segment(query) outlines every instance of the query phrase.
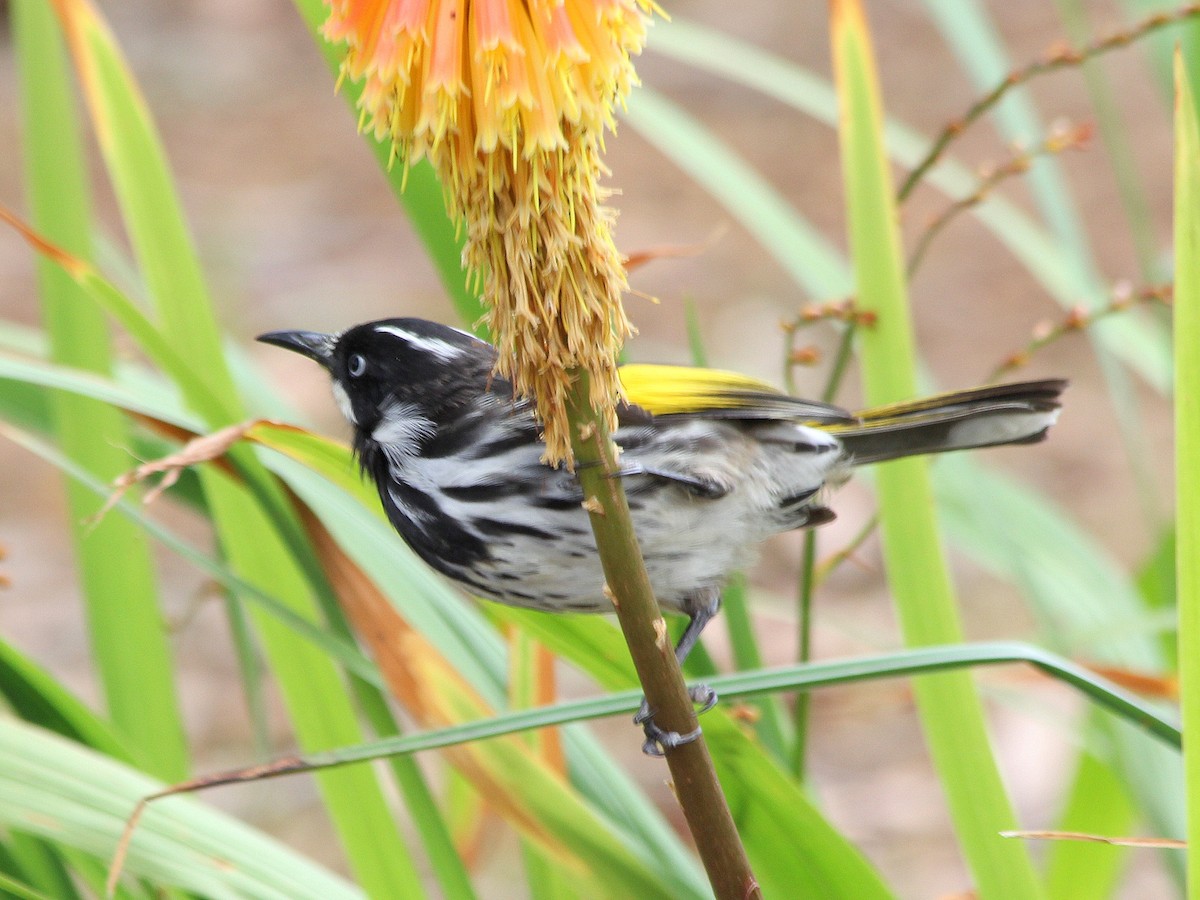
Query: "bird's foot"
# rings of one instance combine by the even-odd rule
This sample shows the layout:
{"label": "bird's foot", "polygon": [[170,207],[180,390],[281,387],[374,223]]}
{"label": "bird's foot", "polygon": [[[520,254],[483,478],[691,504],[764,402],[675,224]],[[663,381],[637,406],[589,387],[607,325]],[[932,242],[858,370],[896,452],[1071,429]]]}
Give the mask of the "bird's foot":
{"label": "bird's foot", "polygon": [[[646,739],[643,745],[643,752],[648,756],[663,757],[667,751],[694,741],[702,734],[699,727],[688,733],[664,730],[656,724],[648,701],[644,699],[633,721],[642,727]],[[716,691],[703,683],[689,687],[689,696],[693,702],[699,706],[699,713],[706,712],[714,706],[718,699]]]}
{"label": "bird's foot", "polygon": [[718,699],[717,691],[705,684],[697,684],[689,687],[689,696],[693,703],[699,706],[698,715],[706,712],[715,706]]}

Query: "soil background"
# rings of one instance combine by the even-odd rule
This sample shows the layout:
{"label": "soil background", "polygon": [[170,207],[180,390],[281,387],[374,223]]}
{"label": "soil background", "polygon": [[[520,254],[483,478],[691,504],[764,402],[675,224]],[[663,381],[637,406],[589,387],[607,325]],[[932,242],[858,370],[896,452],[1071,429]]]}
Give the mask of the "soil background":
{"label": "soil background", "polygon": [[[254,334],[281,327],[332,330],[394,314],[454,320],[440,285],[292,7],[284,0],[100,0],[157,117],[222,322],[232,343],[260,366],[264,378],[324,433],[346,435],[321,374],[302,359],[253,343]],[[807,304],[841,298],[806,296],[728,213],[629,127],[621,127],[607,152],[620,211],[617,241],[627,254],[661,245],[711,243],[696,257],[657,260],[633,273],[628,309],[640,332],[627,353],[637,361],[686,362],[685,302],[695,303],[712,364],[781,382],[782,322]],[[823,691],[813,701],[812,788],[832,818],[872,858],[903,898],[960,897],[970,886],[903,681]],[[1154,532],[1134,485],[1099,371],[1086,339],[1075,335],[1040,353],[1022,375],[1070,377],[1066,411],[1048,442],[1038,447],[990,451],[985,459],[1058,503],[1124,565],[1134,567],[1152,548]],[[997,241],[967,214],[938,237],[912,285],[918,344],[939,387],[964,387],[978,382],[1061,309]],[[0,443],[0,568],[11,584],[0,593],[0,632],[92,702],[100,697],[91,670],[58,473],[10,445]],[[638,68],[644,84],[679,104],[748,161],[835,246],[845,248],[841,175],[834,131],[768,98],[658,55],[653,36]],[[223,614],[202,574],[163,554],[160,573],[198,772],[255,762]],[[981,674],[1005,776],[1025,827],[1052,827],[1073,757],[1072,734],[1059,725],[1081,713],[1079,700],[1026,671],[1009,669]],[[916,0],[869,1],[887,113],[929,135],[961,114],[978,94]],[[1170,105],[1145,52],[1137,48],[1108,55],[1098,66],[1111,85],[1151,209],[1154,243],[1165,269],[1170,247]],[[900,642],[881,573],[878,543],[872,540],[820,590],[816,610],[816,657],[825,659],[895,648]],[[828,77],[827,10],[824,3],[698,1],[666,4],[670,13],[724,30]],[[1109,158],[1099,140],[1060,159],[1104,279],[1139,281],[1138,265]],[[212,792],[205,797],[335,868],[345,869],[309,779],[300,777]],[[789,662],[795,654],[794,588],[800,539],[792,534],[772,542],[751,578],[767,664]],[[1038,639],[1038,628],[1013,589],[955,556],[955,574],[969,638]],[[1032,60],[1066,36],[1054,4],[1045,0],[996,0],[986,4],[1016,64]],[[0,202],[23,210],[15,69],[8,34],[0,28]],[[39,322],[31,255],[19,238],[0,233],[0,316],[33,326]],[[1093,116],[1083,76],[1071,71],[1039,78],[1030,88],[1044,122]],[[1170,495],[1170,408],[1139,384],[1147,421],[1144,446],[1164,510]],[[489,829],[476,854],[483,896],[504,897],[519,856],[505,829]],[[600,726],[611,748],[668,809],[674,807],[660,763],[640,757],[637,734],[622,720]],[[872,499],[862,484],[850,484],[834,498],[840,519],[822,532],[823,553],[843,545],[872,514]],[[955,142],[954,157],[973,166],[1002,162],[1011,152],[986,120]],[[1136,854],[1123,897],[1166,896],[1171,890],[1155,854]],[[948,201],[925,186],[904,209],[908,246]],[[126,245],[100,165],[94,165],[100,213],[118,255]],[[1116,4],[1087,2],[1089,33],[1107,35],[1124,21]],[[157,513],[205,547],[210,538],[199,524],[164,502]],[[801,391],[819,392],[826,370],[820,365],[796,374]],[[1036,215],[1024,182],[1005,185],[1004,195]],[[804,341],[831,348],[835,330],[817,326]],[[292,746],[281,719],[273,729],[280,754]],[[585,694],[590,686],[566,673],[564,691]],[[708,640],[719,660],[726,657],[719,625]],[[840,401],[858,402],[853,377]]]}

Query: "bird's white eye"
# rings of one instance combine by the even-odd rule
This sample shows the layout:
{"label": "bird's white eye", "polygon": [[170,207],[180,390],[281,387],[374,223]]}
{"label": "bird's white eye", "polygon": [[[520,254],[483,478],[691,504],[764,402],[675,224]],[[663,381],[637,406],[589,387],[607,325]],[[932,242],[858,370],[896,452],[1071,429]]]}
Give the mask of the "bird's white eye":
{"label": "bird's white eye", "polygon": [[353,354],[348,358],[347,368],[348,374],[352,377],[360,377],[366,370],[367,365],[365,358],[360,354]]}

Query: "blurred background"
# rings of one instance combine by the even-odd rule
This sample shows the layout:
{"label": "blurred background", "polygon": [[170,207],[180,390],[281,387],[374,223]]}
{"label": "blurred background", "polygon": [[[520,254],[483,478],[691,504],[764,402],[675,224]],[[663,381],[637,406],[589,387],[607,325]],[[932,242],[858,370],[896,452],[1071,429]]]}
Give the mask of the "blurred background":
{"label": "blurred background", "polygon": [[[410,315],[454,321],[439,282],[291,5],[283,0],[103,0],[99,4],[129,57],[163,135],[209,282],[234,351],[295,406],[294,415],[330,435],[347,435],[321,373],[303,360],[253,343],[253,335],[275,328],[335,330],[376,317]],[[640,332],[626,350],[633,361],[687,362],[687,305],[693,305],[710,363],[783,384],[786,322],[808,304],[844,299],[805,292],[734,216],[626,122],[608,143],[619,247],[628,254],[669,245],[696,245],[692,256],[658,259],[633,271],[627,307]],[[906,898],[954,896],[970,887],[904,682],[883,682],[822,692],[815,697],[811,755],[812,790],[829,814]],[[1135,483],[1099,368],[1085,336],[1070,335],[1039,353],[1019,377],[1064,376],[1073,381],[1061,421],[1044,445],[979,454],[1058,504],[1117,561],[1131,567],[1151,552],[1155,518],[1169,511],[1170,409],[1160,396],[1134,382],[1145,417],[1140,452],[1155,485],[1150,501]],[[1169,278],[1171,159],[1170,107],[1147,43],[1033,81],[1028,88],[1045,136],[1054,121],[1088,122],[1096,116],[1088,79],[1105,83],[1130,143],[1130,174],[1146,202],[1147,227],[1135,237],[1124,214],[1112,159],[1100,140],[1055,158],[1071,192],[1062,214],[1083,222],[1089,252],[1106,284]],[[933,242],[911,285],[918,343],[935,385],[948,389],[978,384],[1064,309],[970,213],[957,217]],[[90,701],[97,701],[72,565],[60,474],[13,446],[0,442],[0,632]],[[846,252],[840,167],[834,130],[767,97],[654,50],[658,23],[637,69],[645,86],[683,109],[752,167],[834,247]],[[188,725],[200,772],[255,762],[223,612],[203,574],[163,553],[163,593],[180,669]],[[1024,669],[981,673],[1005,776],[1026,828],[1052,824],[1075,750],[1056,723],[1083,708],[1077,698]],[[982,92],[945,41],[927,4],[906,0],[868,2],[888,115],[929,136],[963,113]],[[816,602],[815,656],[824,659],[895,648],[900,642],[882,576],[878,543],[872,538],[819,589]],[[823,3],[697,1],[665,4],[670,14],[719,30],[829,77],[827,10]],[[1079,26],[1094,38],[1125,27],[1138,3],[998,0],[984,4],[1013,64],[1033,61]],[[207,798],[337,869],[345,869],[307,777],[213,791]],[[794,659],[798,534],[771,543],[750,581],[767,664]],[[955,556],[955,574],[968,637],[1038,639],[1038,626],[1009,585]],[[0,29],[0,203],[23,210],[15,76],[8,34]],[[32,253],[12,232],[0,232],[0,316],[37,326]],[[821,530],[822,555],[847,544],[873,513],[870,491],[860,481],[836,494],[838,521]],[[662,764],[640,757],[638,735],[624,720],[602,724],[608,745],[648,788],[670,805]],[[1014,152],[986,118],[953,144],[952,156],[974,169],[1002,163]],[[794,373],[800,393],[820,394],[838,331],[818,323],[797,340],[820,350],[818,363]],[[926,185],[902,208],[909,248],[950,201]],[[506,867],[519,865],[512,836],[495,829],[478,848],[478,865],[502,886]],[[1142,850],[1122,895],[1143,898],[1165,889],[1158,861]],[[155,512],[202,546],[211,540],[199,523],[165,502]],[[100,265],[119,276],[125,240],[109,200],[110,245]],[[1039,217],[1025,179],[1015,178],[999,189],[1008,201]],[[724,636],[718,624],[706,637],[722,661]],[[595,690],[566,672],[564,693]],[[858,400],[853,375],[838,401],[852,407]],[[99,164],[93,170],[100,196],[109,197]],[[289,734],[278,727],[277,751],[290,750]]]}

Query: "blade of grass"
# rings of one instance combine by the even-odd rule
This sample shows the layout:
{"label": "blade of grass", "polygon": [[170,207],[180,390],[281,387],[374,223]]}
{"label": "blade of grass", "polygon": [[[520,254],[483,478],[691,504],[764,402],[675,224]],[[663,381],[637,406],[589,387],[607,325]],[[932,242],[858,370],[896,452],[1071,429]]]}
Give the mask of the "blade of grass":
{"label": "blade of grass", "polygon": [[[120,84],[110,91],[113,96],[104,95],[103,99],[109,101],[109,106],[105,109],[122,109],[130,118],[137,118],[139,113],[135,96],[131,103],[128,97],[121,97]],[[156,149],[153,145],[153,135],[149,133],[149,126],[146,126],[143,136],[145,146],[139,148],[147,154],[153,155]],[[178,371],[182,366],[174,366],[169,364],[182,362],[172,357],[169,351],[164,353],[159,353],[159,357],[168,364],[168,368]],[[154,337],[158,342],[157,346],[164,346],[155,334],[152,327],[146,322],[141,328],[142,334]],[[127,318],[136,321],[139,314],[132,312],[132,305],[125,301],[123,305]],[[210,419],[218,419],[224,418],[226,414],[209,406],[208,410]],[[120,145],[120,141],[115,141],[112,153],[118,157],[123,149]],[[133,197],[134,201],[143,201],[143,205],[147,205],[155,198]],[[193,397],[206,393],[202,390],[196,390],[194,384],[191,393]],[[119,296],[119,292],[110,288],[107,292],[108,297]],[[86,16],[81,29],[83,33],[90,34],[87,27]],[[124,107],[134,107],[131,113]],[[410,778],[406,783],[411,788],[412,783]],[[136,657],[126,654],[126,658],[135,659]],[[157,247],[158,252],[163,252],[163,247]],[[235,622],[238,611],[234,608]],[[170,249],[169,241],[166,248]],[[120,61],[116,60],[115,67]],[[377,708],[383,709],[381,705]]]}
{"label": "blade of grass", "polygon": [[[115,507],[172,549],[200,567],[222,584],[253,603],[255,609],[277,630],[295,635],[309,652],[297,665],[328,658],[341,663],[347,671],[371,687],[378,686],[378,672],[358,652],[356,647],[318,629],[290,604],[238,577],[221,564],[207,558],[164,529],[149,520],[123,500]],[[440,820],[419,774],[413,765],[405,763],[395,767],[405,797],[415,811],[427,814],[418,829],[426,841],[434,868],[447,897],[471,895],[464,873],[455,873],[446,857],[446,842],[437,830]],[[111,492],[109,486],[96,480],[60,454],[29,436],[0,424],[0,434],[56,465],[82,485],[103,498]],[[358,698],[363,705],[366,713],[385,735],[389,720],[370,704],[372,696],[360,694]],[[318,712],[328,716],[329,704],[322,712],[320,695],[314,695],[311,700]],[[349,783],[351,792],[364,783],[357,781]],[[274,591],[286,590],[286,585],[274,585]],[[366,819],[373,812],[368,807]]]}
{"label": "blade of grass", "polygon": [[[704,727],[724,789],[736,814],[737,824],[765,895],[818,898],[840,896],[860,898],[888,896],[887,888],[862,854],[830,825],[796,783],[783,775],[775,761],[719,707],[705,714]],[[524,610],[496,607],[496,618],[516,622],[610,690],[623,690],[637,683],[631,667],[621,653],[621,636],[607,623],[591,617],[550,617]],[[592,709],[622,710],[638,692],[630,691],[589,702]],[[731,685],[754,679],[763,673],[742,673],[705,678],[705,683]],[[728,700],[740,695],[735,692],[722,695]]]}
{"label": "blade of grass", "polygon": [[[16,720],[0,718],[0,822],[84,851],[102,861],[110,858],[128,816],[140,798],[160,788],[161,784],[96,752]],[[350,898],[363,896],[355,888],[292,850],[237,821],[186,797],[147,812],[132,844],[127,862],[128,872],[165,886],[176,886],[209,897],[247,896],[283,898]]]}
{"label": "blade of grass", "polygon": [[182,217],[179,200],[162,146],[145,102],[107,26],[87,0],[54,0],[94,125],[94,129],[147,292],[161,318],[164,335],[211,393],[227,403],[228,421],[210,422],[215,427],[233,422],[244,415],[237,402],[234,386],[221,350],[219,332],[190,234]]}
{"label": "blade of grass", "polygon": [[[197,550],[168,529],[153,521],[136,505],[126,499],[120,499],[112,510],[127,516],[148,534],[219,583],[245,597],[301,638],[321,650],[348,670],[365,679],[378,679],[378,673],[356,647],[320,629],[291,609],[271,592],[260,589],[242,579],[225,564]],[[64,473],[99,496],[108,498],[112,489],[39,438],[0,422],[0,437],[10,441],[58,468]]]}
{"label": "blade of grass", "polygon": [[[6,892],[17,900],[50,900],[51,895],[42,893],[23,883],[7,875],[0,874],[0,889]],[[55,894],[59,898],[72,896],[69,891],[65,894]],[[61,886],[65,890],[70,888],[69,882]]]}
{"label": "blade of grass", "polygon": [[634,782],[605,746],[592,738],[590,732],[581,726],[568,725],[562,728],[571,781],[609,821],[620,827],[635,846],[643,848],[645,856],[656,869],[666,872],[681,885],[677,891],[690,895],[706,896],[708,886],[703,872],[689,848],[685,848],[674,828],[652,804],[652,799],[640,784]]}
{"label": "blade of grass", "polygon": [[26,721],[98,750],[118,760],[132,764],[132,756],[107,722],[97,716],[44,670],[9,644],[0,639],[0,691],[8,708]]}
{"label": "blade of grass", "polygon": [[62,848],[51,841],[19,830],[12,830],[8,835],[8,854],[12,861],[13,867],[31,887],[35,887],[49,896],[63,900],[74,900],[80,896],[63,861]]}
{"label": "blade of grass", "polygon": [[1187,802],[1187,895],[1192,900],[1200,897],[1200,684],[1195,663],[1200,657],[1200,471],[1196,465],[1200,455],[1200,346],[1196,345],[1200,329],[1200,134],[1193,91],[1181,52],[1177,51],[1175,59],[1176,91],[1174,217],[1176,278],[1174,312],[1176,384],[1175,403],[1176,449],[1176,554],[1179,627],[1179,659],[1185,663],[1181,668],[1181,708],[1185,732],[1184,756]]}
{"label": "blade of grass", "polygon": [[0,204],[0,219],[16,229],[34,249],[57,265],[81,287],[84,295],[124,328],[148,357],[176,382],[187,398],[190,405],[209,422],[231,422],[237,418],[225,400],[207,389],[193,367],[169,342],[144,313],[123,293],[96,270],[91,264],[68,253],[44,238]]}
{"label": "blade of grass", "polygon": [[[317,630],[273,597],[240,580],[221,565],[205,558],[166,531],[151,523],[123,502],[117,508],[177,552],[199,565],[218,581],[242,594],[279,622],[280,626],[291,630],[365,680],[364,685],[369,688],[375,686],[378,674],[358,653],[351,643],[342,647],[335,638]],[[469,897],[473,895],[462,864],[444,832],[444,823],[420,772],[410,760],[395,759],[392,765],[399,785],[425,844],[435,874],[445,897]],[[8,430],[3,430],[4,434],[62,468],[98,497],[105,497],[109,492],[108,486],[95,481],[48,448]],[[380,736],[397,733],[389,713],[374,706],[375,694],[359,692],[358,700]],[[0,656],[0,675],[5,667]]]}
{"label": "blade of grass", "polygon": [[[85,524],[98,511],[100,500],[83,488],[68,483],[70,525],[85,597],[92,651],[104,689],[107,710],[149,773],[170,781],[183,777],[189,765],[184,730],[175,690],[172,656],[158,606],[153,562],[142,534],[129,521],[118,517],[94,527]],[[19,0],[12,7],[15,43],[20,61],[27,183],[34,225],[50,239],[86,257],[90,241],[89,195],[67,72],[67,60],[51,8],[42,2]],[[43,257],[38,264],[38,281],[54,360],[98,372],[108,372],[112,362],[104,313],[79,298],[80,289],[62,269]],[[113,478],[127,466],[128,433],[118,412],[107,405],[70,394],[57,393],[53,403],[61,445],[80,464],[104,478]]]}
{"label": "blade of grass", "polygon": [[[732,700],[773,692],[822,689],[883,678],[927,676],[965,668],[1026,663],[1079,692],[1102,708],[1178,752],[1184,740],[1180,727],[1152,705],[1085,668],[1038,647],[1017,642],[982,642],[917,648],[871,656],[715,676],[710,684]],[[633,688],[594,698],[566,702],[547,707],[512,712],[429,731],[306,755],[303,761],[288,757],[261,777],[276,777],[297,771],[349,765],[379,759],[393,753],[416,753],[509,735],[514,733],[631,712],[640,705],[641,693]],[[198,779],[193,789],[246,780],[241,770]],[[715,730],[727,735],[739,733],[736,727],[729,728],[727,716]],[[512,620],[530,619],[529,611],[513,608]],[[627,671],[621,683],[633,683],[633,676]]]}
{"label": "blade of grass", "polygon": [[[541,661],[554,659],[543,647],[527,634],[511,629],[508,636],[510,674],[509,681],[510,709],[526,709],[553,703],[553,677],[551,672],[549,686],[545,682],[547,672]],[[526,882],[531,900],[569,900],[577,890],[577,879],[564,867],[532,841],[523,837],[521,841],[521,854],[526,876]],[[531,751],[561,773],[565,767],[562,753],[561,730],[548,730],[527,732],[522,736]]]}
{"label": "blade of grass", "polygon": [[[203,391],[188,383],[181,384],[190,405],[201,410],[207,393],[220,399],[221,409],[205,416],[210,428],[229,424],[244,415],[223,353],[213,311],[157,132],[140,91],[104,22],[87,0],[54,0],[75,62],[100,147],[146,287],[162,320],[165,339],[198,379]],[[301,618],[315,619],[315,599],[326,596],[319,574],[304,564],[311,561],[283,494],[250,453],[238,453],[240,467],[254,491],[253,495],[208,465],[199,472],[221,547],[245,582],[273,591]],[[300,744],[312,748],[359,740],[361,733],[352,699],[330,659],[257,610],[251,614],[279,684]],[[351,778],[321,779],[318,784],[357,877],[372,895],[417,896],[424,892],[407,848],[401,840],[373,772],[364,771]]]}
{"label": "blade of grass", "polygon": [[[1056,825],[1056,830],[1116,835],[1128,834],[1135,821],[1135,811],[1123,781],[1111,767],[1085,749],[1079,754],[1077,767],[1063,812]],[[1123,848],[1070,841],[1056,841],[1048,848],[1046,869],[1047,895],[1050,900],[1071,900],[1082,897],[1112,897],[1129,852]]]}
{"label": "blade of grass", "polygon": [[[964,454],[943,457],[935,468],[935,484],[948,534],[959,548],[989,570],[1019,586],[1051,647],[1068,655],[1140,671],[1164,671],[1167,662],[1160,641],[1128,575],[1101,546],[1041,496],[1012,479],[984,468]],[[1086,745],[1119,771],[1156,834],[1176,836],[1184,832],[1181,760],[1142,735],[1101,717]],[[1166,857],[1171,866],[1179,854]]]}
{"label": "blade of grass", "polygon": [[[860,308],[877,312],[878,324],[861,335],[864,385],[867,404],[885,404],[909,398],[917,393],[913,342],[888,162],[882,148],[882,115],[870,37],[861,6],[852,0],[836,0],[831,5],[834,70],[842,104],[841,143],[857,298]],[[1016,820],[993,757],[982,706],[968,675],[957,674],[919,680],[914,686],[921,721],[961,844],[982,897],[1037,897],[1041,891],[1025,848],[996,839],[997,832],[1014,829]],[[963,639],[954,597],[939,540],[927,462],[913,458],[882,464],[876,471],[887,574],[908,646],[951,643]]]}
{"label": "blade of grass", "polygon": [[[278,621],[254,609],[250,613],[282,692],[302,747],[323,747],[363,739],[355,708],[333,662],[324,652],[299,639]],[[408,849],[402,841],[373,771],[365,770],[351,777],[320,781],[321,790],[358,878],[370,894],[421,897],[425,893]],[[205,490],[220,528],[223,551],[237,573],[258,589],[271,591],[301,618],[316,621],[315,604],[307,581],[294,564],[267,513],[240,487],[218,471],[210,471]]]}

